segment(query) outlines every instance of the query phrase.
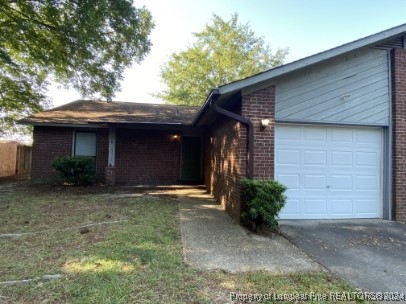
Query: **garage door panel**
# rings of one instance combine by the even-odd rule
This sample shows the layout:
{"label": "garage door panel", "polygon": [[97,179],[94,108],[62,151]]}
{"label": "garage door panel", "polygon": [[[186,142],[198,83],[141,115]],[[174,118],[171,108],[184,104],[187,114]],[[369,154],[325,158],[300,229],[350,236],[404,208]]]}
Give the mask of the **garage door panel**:
{"label": "garage door panel", "polygon": [[304,200],[304,210],[307,215],[323,215],[327,213],[327,200],[319,199],[308,199]]}
{"label": "garage door panel", "polygon": [[348,143],[346,144],[354,142],[353,141],[353,130],[349,129],[339,128],[337,128],[332,130],[332,141],[339,143],[337,144]]}
{"label": "garage door panel", "polygon": [[373,167],[373,168],[377,166],[379,162],[379,157],[377,152],[356,152],[356,165],[359,166]]}
{"label": "garage door panel", "polygon": [[277,125],[275,149],[276,150],[275,175],[277,179],[288,187],[287,195],[288,200],[280,215],[281,219],[318,219],[353,218],[380,218],[382,213],[382,168],[382,132],[379,128],[341,127],[323,126]]}
{"label": "garage door panel", "polygon": [[325,142],[327,139],[327,130],[317,127],[305,127],[304,130],[304,138],[306,141],[310,141]]}
{"label": "garage door panel", "polygon": [[303,189],[306,190],[320,190],[325,191],[327,186],[327,176],[325,175],[318,175],[307,174],[303,175],[304,182],[303,183]]}
{"label": "garage door panel", "polygon": [[351,175],[347,175],[341,174],[343,175],[331,175],[330,178],[330,182],[331,190],[333,191],[338,190],[342,191],[343,190],[352,191],[353,189],[353,176]]}
{"label": "garage door panel", "polygon": [[284,214],[291,216],[295,216],[299,217],[301,213],[300,210],[300,200],[298,199],[291,199],[285,204],[284,209]]}
{"label": "garage door panel", "polygon": [[374,147],[375,147],[377,142],[379,142],[379,140],[380,134],[375,131],[376,130],[370,130],[365,129],[361,130],[356,130],[356,141],[358,145],[368,145]]}
{"label": "garage door panel", "polygon": [[377,201],[376,199],[372,199],[368,200],[364,199],[365,200],[355,200],[355,205],[354,203],[355,209],[355,213],[361,216],[363,215],[368,216],[372,216],[376,214],[378,212],[377,207]]}
{"label": "garage door panel", "polygon": [[327,163],[327,153],[326,151],[312,150],[305,150],[304,153],[304,165],[307,166],[325,166]]}
{"label": "garage door panel", "polygon": [[299,190],[300,188],[300,178],[299,174],[280,174],[276,176],[276,179],[286,186],[290,191],[295,190]]}
{"label": "garage door panel", "polygon": [[353,213],[353,200],[349,199],[333,199],[335,200],[331,200],[331,211],[332,217],[341,216],[345,216],[350,217]]}
{"label": "garage door panel", "polygon": [[299,165],[300,163],[300,151],[291,149],[292,150],[283,149],[278,151],[277,151],[276,155],[277,161],[278,164],[283,165]]}
{"label": "garage door panel", "polygon": [[335,166],[339,166],[352,167],[353,163],[353,152],[351,151],[331,151],[331,165]]}
{"label": "garage door panel", "polygon": [[360,190],[364,191],[366,190],[373,191],[377,191],[379,187],[378,178],[378,176],[370,176],[358,175],[360,176],[356,176],[356,190]]}
{"label": "garage door panel", "polygon": [[291,126],[284,126],[280,128],[277,128],[275,132],[275,137],[281,144],[285,141],[296,141],[300,140],[300,134],[301,130],[295,127]]}

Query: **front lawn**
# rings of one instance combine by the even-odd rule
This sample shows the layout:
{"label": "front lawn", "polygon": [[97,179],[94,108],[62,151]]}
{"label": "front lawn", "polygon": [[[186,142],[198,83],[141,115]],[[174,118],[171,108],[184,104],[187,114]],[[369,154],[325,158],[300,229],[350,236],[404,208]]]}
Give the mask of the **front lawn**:
{"label": "front lawn", "polygon": [[[195,270],[183,263],[179,219],[179,204],[176,198],[167,197],[163,198],[144,196],[124,197],[101,189],[94,191],[63,188],[38,187],[34,188],[22,188],[10,193],[0,193],[0,281],[30,279],[52,274],[63,274],[63,279],[53,280],[40,280],[25,284],[9,285],[0,285],[0,303],[189,303],[230,303],[230,293],[283,294],[305,293],[326,294],[335,291],[355,291],[350,286],[325,273],[272,274],[264,272],[229,274],[221,272],[204,272]],[[88,226],[95,223],[100,225]]]}

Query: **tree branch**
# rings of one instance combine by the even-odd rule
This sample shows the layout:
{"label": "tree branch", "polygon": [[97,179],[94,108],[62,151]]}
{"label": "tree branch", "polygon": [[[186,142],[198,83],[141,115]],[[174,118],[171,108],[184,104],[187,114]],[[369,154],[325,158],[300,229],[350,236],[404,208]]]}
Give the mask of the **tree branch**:
{"label": "tree branch", "polygon": [[[10,6],[3,3],[1,5],[0,3],[0,8],[2,7],[7,8],[15,12],[25,18],[21,18],[20,16],[20,20],[31,22],[33,22],[39,25],[41,25],[49,29],[54,31],[58,29],[58,28],[52,25],[46,23],[36,18],[31,18],[33,17],[28,16],[19,10],[16,9]],[[2,10],[5,14],[11,18],[12,18],[17,21],[19,19],[14,19],[18,16],[12,15],[11,17],[7,10]]]}

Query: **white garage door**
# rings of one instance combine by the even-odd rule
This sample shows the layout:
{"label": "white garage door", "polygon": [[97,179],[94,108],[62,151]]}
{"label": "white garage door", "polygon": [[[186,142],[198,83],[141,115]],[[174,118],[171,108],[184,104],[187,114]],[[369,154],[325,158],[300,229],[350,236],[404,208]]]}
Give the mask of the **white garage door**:
{"label": "white garage door", "polygon": [[275,178],[288,187],[287,195],[288,200],[280,215],[280,219],[329,219],[352,218],[382,218],[382,168],[382,131],[376,128],[336,127],[291,125],[277,125],[275,139]]}

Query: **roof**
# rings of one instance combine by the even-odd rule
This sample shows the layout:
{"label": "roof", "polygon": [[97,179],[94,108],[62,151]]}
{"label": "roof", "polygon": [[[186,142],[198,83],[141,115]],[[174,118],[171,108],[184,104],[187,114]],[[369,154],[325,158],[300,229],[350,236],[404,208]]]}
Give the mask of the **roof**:
{"label": "roof", "polygon": [[63,106],[39,113],[33,115],[27,118],[20,120],[20,123],[27,124],[98,124],[103,123],[107,124],[111,123],[158,124],[170,124],[191,125],[195,126],[202,123],[201,119],[208,111],[210,99],[215,95],[219,105],[224,106],[240,92],[241,90],[262,85],[278,77],[318,63],[350,52],[364,47],[377,46],[396,37],[401,37],[403,46],[405,45],[405,37],[401,36],[406,32],[406,23],[383,31],[354,41],[337,47],[261,73],[212,89],[205,102],[202,107],[179,106],[163,104],[149,104],[122,102],[111,102],[101,101],[79,100]]}
{"label": "roof", "polygon": [[114,101],[112,102],[87,100],[78,100],[68,104],[32,115],[19,121],[22,124],[68,124],[80,125],[91,124],[136,124],[140,123],[145,124],[171,124],[190,125],[193,119],[196,115],[200,107],[170,105],[164,104],[151,104],[143,103],[121,102]]}
{"label": "roof", "polygon": [[210,93],[207,98],[206,101],[193,121],[192,125],[196,125],[198,121],[208,108],[210,99],[213,95],[226,96],[232,96],[232,94],[244,89],[261,84],[281,76],[318,63],[350,52],[365,47],[374,46],[399,36],[406,32],[406,23],[380,32],[354,41],[331,49],[275,68],[263,72],[234,82],[229,83],[214,89]]}

